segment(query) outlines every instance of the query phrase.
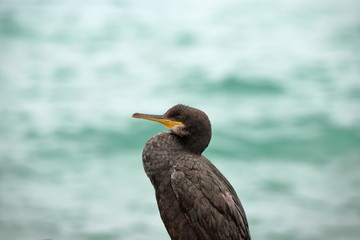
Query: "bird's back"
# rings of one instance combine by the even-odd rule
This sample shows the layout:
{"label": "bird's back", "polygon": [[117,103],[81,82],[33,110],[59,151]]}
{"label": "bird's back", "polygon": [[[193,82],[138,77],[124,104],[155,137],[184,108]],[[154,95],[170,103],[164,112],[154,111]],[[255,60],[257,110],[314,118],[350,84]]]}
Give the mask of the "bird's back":
{"label": "bird's back", "polygon": [[179,144],[176,137],[168,133],[162,133],[155,136],[148,141],[143,153],[143,161],[145,170],[155,188],[158,205],[162,219],[172,239],[196,239],[213,240],[217,239],[222,240],[229,239],[240,240],[242,239],[249,240],[250,236],[245,213],[233,187],[215,166],[205,157],[178,149]]}

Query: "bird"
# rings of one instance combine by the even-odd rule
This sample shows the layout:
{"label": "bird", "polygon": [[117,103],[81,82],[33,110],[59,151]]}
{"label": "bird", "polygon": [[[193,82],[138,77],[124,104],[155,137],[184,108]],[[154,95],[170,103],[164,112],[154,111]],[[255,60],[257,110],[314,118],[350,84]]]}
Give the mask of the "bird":
{"label": "bird", "polygon": [[244,209],[233,187],[225,177],[202,153],[207,147],[211,139],[211,124],[207,114],[200,110],[186,105],[178,104],[169,109],[162,115],[157,115],[138,113],[134,113],[132,117],[158,122],[164,125],[169,131],[160,133],[152,137],[146,142],[142,155],[144,169],[154,188],[159,211],[162,220],[169,235],[172,240],[251,240],[248,223]]}

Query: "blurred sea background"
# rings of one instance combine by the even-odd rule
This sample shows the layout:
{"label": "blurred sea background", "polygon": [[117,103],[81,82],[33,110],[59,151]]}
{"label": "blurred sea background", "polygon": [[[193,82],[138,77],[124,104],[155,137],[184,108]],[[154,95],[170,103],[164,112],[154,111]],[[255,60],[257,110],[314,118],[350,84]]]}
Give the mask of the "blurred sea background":
{"label": "blurred sea background", "polygon": [[205,0],[195,1],[181,0],[99,0],[91,1],[69,0],[1,0],[0,8],[0,240],[137,240],[170,239],[159,217],[153,189],[142,168],[141,152],[147,139],[166,129],[159,124],[130,118],[133,112],[161,114],[178,102],[204,110],[214,125],[212,142],[204,154],[223,172],[234,186],[246,210],[253,239],[292,240],[359,239],[360,227],[360,0],[302,0]]}

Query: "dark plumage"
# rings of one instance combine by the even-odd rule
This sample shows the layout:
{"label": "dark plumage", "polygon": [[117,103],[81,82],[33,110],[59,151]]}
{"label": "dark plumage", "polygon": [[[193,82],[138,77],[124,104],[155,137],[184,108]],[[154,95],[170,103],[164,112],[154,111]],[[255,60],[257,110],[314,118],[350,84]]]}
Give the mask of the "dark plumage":
{"label": "dark plumage", "polygon": [[211,124],[206,114],[200,110],[179,104],[171,108],[163,115],[150,115],[134,113],[133,117],[146,119],[159,122],[165,125],[171,131],[159,133],[148,140],[143,152],[143,161],[144,169],[155,189],[157,202],[161,217],[172,240],[245,240],[251,240],[245,212],[235,191],[229,182],[211,162],[201,154],[209,144],[211,137]]}

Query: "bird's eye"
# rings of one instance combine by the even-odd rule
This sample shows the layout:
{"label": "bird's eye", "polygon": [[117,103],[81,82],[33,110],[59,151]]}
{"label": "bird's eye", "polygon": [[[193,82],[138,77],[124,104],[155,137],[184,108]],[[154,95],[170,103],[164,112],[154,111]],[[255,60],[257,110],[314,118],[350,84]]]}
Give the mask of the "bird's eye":
{"label": "bird's eye", "polygon": [[182,120],[183,122],[183,117],[181,116],[177,117],[176,116],[176,120],[181,122]]}

